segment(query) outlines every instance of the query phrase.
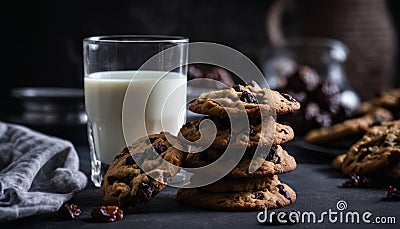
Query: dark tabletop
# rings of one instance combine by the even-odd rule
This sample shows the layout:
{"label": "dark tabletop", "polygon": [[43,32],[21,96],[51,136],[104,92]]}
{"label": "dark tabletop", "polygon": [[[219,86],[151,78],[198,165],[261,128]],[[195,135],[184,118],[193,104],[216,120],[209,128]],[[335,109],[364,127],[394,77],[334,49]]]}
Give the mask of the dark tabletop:
{"label": "dark tabletop", "polygon": [[[367,211],[371,213],[370,220],[374,221],[377,216],[394,216],[397,224],[379,224],[379,226],[398,228],[400,219],[400,202],[391,202],[386,200],[386,187],[368,189],[340,188],[345,179],[340,173],[333,170],[329,165],[334,155],[325,153],[308,151],[298,147],[294,144],[286,144],[285,148],[294,155],[298,163],[297,169],[290,173],[280,175],[280,180],[293,188],[297,194],[297,201],[292,205],[278,210],[297,210],[301,212],[314,212],[318,219],[323,212],[337,212],[337,222],[332,224],[326,215],[323,223],[300,223],[289,227],[314,227],[318,228],[347,227],[376,227],[378,224],[365,224],[361,218],[362,214]],[[99,189],[94,187],[90,181],[87,187],[70,201],[79,205],[83,211],[79,219],[71,221],[61,221],[56,213],[30,217],[2,224],[2,228],[6,228],[3,226],[38,228],[99,228],[107,227],[130,228],[238,228],[273,227],[273,226],[260,224],[257,220],[258,211],[250,212],[229,212],[205,210],[184,205],[175,200],[176,188],[168,187],[149,203],[137,207],[135,213],[125,215],[122,221],[111,223],[95,223],[90,221],[90,212],[92,208],[100,204]],[[90,165],[88,147],[77,147],[81,160],[81,168],[89,177]],[[360,223],[345,223],[345,213],[357,211],[360,216]],[[338,200],[347,203],[347,209],[339,211],[337,207]],[[340,215],[342,211],[343,220],[340,224]],[[309,220],[307,215],[305,221]]]}

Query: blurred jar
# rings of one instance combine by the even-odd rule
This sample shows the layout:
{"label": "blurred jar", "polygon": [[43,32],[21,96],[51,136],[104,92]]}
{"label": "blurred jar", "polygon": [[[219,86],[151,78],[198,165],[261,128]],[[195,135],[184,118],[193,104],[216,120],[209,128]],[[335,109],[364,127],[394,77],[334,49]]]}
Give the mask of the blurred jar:
{"label": "blurred jar", "polygon": [[291,75],[297,70],[299,65],[307,65],[316,70],[321,77],[327,77],[338,86],[341,92],[340,95],[340,104],[350,110],[353,110],[357,108],[360,102],[359,97],[349,85],[345,71],[344,64],[347,58],[348,52],[347,46],[338,40],[318,38],[298,38],[296,39],[289,39],[283,44],[266,49],[263,55],[263,71],[269,85],[272,89],[282,88],[286,86],[287,77]]}

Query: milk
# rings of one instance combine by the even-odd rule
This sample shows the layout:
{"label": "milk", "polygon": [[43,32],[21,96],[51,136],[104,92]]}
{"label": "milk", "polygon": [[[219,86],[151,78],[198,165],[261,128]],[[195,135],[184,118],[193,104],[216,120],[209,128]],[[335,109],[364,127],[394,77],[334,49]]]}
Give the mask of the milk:
{"label": "milk", "polygon": [[[173,134],[177,134],[185,120],[186,94],[186,76],[176,73],[156,71],[112,71],[110,72],[99,72],[88,75],[84,80],[86,113],[91,124],[95,150],[102,163],[110,164],[114,157],[122,148],[143,136],[154,133],[158,133],[162,130],[167,131]],[[127,97],[124,102],[125,92]],[[127,145],[125,142],[124,133],[125,134]],[[132,82],[127,90],[132,78]]]}

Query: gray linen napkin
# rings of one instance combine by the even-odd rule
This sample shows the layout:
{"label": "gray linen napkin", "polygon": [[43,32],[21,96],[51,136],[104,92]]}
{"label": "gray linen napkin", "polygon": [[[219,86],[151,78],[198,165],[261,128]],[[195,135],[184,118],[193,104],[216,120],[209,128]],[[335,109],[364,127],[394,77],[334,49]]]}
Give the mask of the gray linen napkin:
{"label": "gray linen napkin", "polygon": [[85,188],[87,183],[87,179],[85,175],[79,171],[79,158],[73,146],[70,142],[60,139],[42,134],[21,126],[17,125],[0,122],[0,221],[4,221],[16,219],[36,214],[57,211],[60,206],[66,201],[73,197],[75,193]]}

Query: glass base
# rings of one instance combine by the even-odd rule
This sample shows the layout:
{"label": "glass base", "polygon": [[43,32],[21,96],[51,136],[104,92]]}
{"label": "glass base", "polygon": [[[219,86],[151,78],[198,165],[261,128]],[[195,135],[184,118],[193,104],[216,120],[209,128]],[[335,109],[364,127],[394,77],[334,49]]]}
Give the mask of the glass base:
{"label": "glass base", "polygon": [[92,164],[91,177],[91,179],[95,187],[101,187],[101,183],[103,178],[109,167],[110,166],[106,164],[99,162],[101,163],[94,163],[97,165],[93,166]]}
{"label": "glass base", "polygon": [[91,179],[95,187],[101,187],[101,183],[104,176],[108,169],[109,165],[105,164],[100,161],[100,159],[95,150],[92,128],[91,123],[92,122],[88,121],[87,130],[90,149],[91,170]]}

